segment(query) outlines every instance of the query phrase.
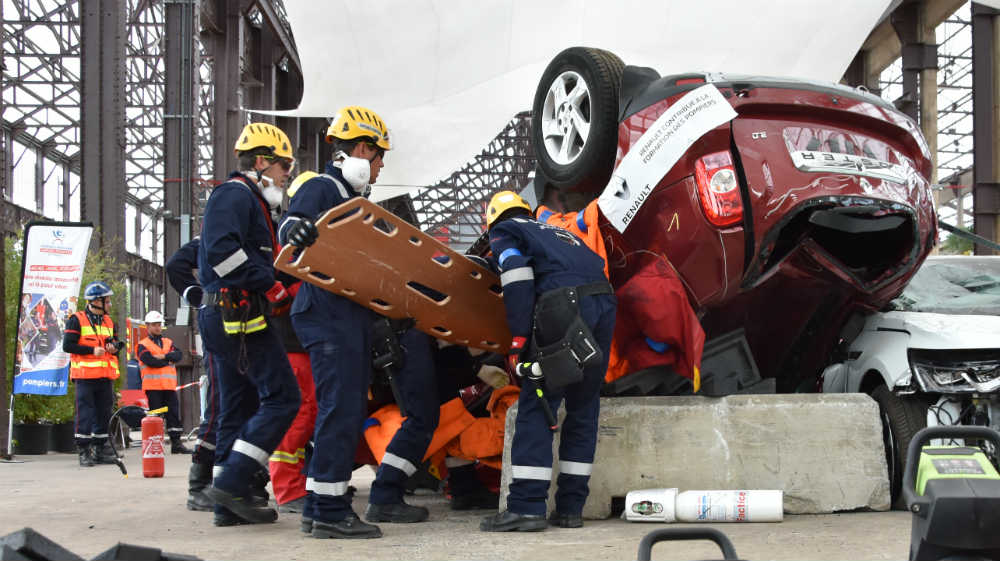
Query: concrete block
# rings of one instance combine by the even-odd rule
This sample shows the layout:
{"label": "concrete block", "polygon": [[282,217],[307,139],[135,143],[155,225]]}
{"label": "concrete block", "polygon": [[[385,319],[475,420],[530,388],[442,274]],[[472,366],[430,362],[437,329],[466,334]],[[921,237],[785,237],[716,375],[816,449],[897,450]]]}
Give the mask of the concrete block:
{"label": "concrete block", "polygon": [[[716,399],[701,396],[602,398],[595,463],[590,482],[590,493],[583,515],[594,520],[609,517],[613,499],[636,489],[676,487],[682,490],[705,489],[779,489],[784,491],[784,511],[791,514],[814,514],[863,508],[887,511],[891,502],[878,405],[865,394],[784,394],[776,395],[734,395]],[[510,448],[514,433],[515,406],[507,412],[500,509],[505,508],[510,478]],[[558,474],[558,432],[553,442],[553,476],[549,499],[549,512],[554,510],[555,481]],[[565,413],[560,409],[560,424]]]}

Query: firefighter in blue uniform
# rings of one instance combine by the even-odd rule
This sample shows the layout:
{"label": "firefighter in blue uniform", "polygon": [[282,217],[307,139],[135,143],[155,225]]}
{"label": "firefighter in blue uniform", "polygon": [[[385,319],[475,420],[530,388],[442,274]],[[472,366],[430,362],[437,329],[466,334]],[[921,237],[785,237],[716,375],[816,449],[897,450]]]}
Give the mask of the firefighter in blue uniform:
{"label": "firefighter in blue uniform", "polygon": [[[274,509],[252,506],[251,484],[254,473],[267,468],[269,457],[295,416],[300,403],[299,390],[278,334],[268,325],[267,315],[286,312],[290,297],[281,282],[276,279],[273,264],[278,248],[270,207],[280,200],[294,160],[288,135],[273,125],[253,122],[245,127],[234,144],[241,170],[213,190],[206,205],[198,253],[199,279],[204,291],[203,307],[199,312],[199,322],[206,351],[213,354],[219,367],[216,373],[220,403],[213,484],[202,492],[216,504],[216,525],[275,522],[277,515]],[[251,415],[254,392],[260,405]]]}
{"label": "firefighter in blue uniform", "polygon": [[[206,392],[208,396],[204,417],[199,424],[196,443],[192,456],[192,463],[189,474],[187,509],[197,511],[212,511],[215,505],[202,492],[211,482],[216,446],[216,436],[215,423],[219,408],[218,389],[211,354],[206,352],[204,358],[204,365],[207,376],[207,385]],[[200,237],[195,237],[171,256],[165,266],[165,271],[170,284],[188,305],[197,309],[202,305],[203,291],[194,274],[198,266],[198,248],[200,244]]]}
{"label": "firefighter in blue uniform", "polygon": [[[309,284],[303,284],[293,304],[292,320],[297,335],[309,353],[315,381],[318,411],[315,426],[313,454],[308,469],[306,503],[303,512],[302,529],[317,538],[381,538],[381,529],[360,520],[353,510],[347,493],[356,448],[367,413],[366,400],[372,377],[371,331],[376,314],[349,300]],[[287,216],[280,228],[279,239],[300,247],[308,247],[319,235],[313,222],[326,211],[356,196],[365,196],[383,165],[384,152],[391,148],[385,124],[377,114],[363,107],[349,106],[337,112],[327,131],[327,141],[333,143],[333,156],[324,173],[305,182],[291,199]],[[369,521],[418,522],[426,519],[428,510],[402,502],[401,483],[421,461],[427,442],[416,458],[417,442],[389,449],[392,455],[380,466],[365,516]],[[421,408],[414,400],[414,411]],[[428,428],[424,425],[416,433]]]}
{"label": "firefighter in blue uniform", "polygon": [[[484,531],[538,531],[550,524],[569,528],[582,526],[582,511],[587,496],[597,437],[600,388],[606,371],[617,303],[603,271],[604,261],[570,232],[533,220],[529,205],[513,191],[502,191],[492,198],[486,212],[490,249],[500,269],[507,322],[513,338],[508,360],[513,370],[523,377],[511,453],[512,478],[506,510],[483,520],[479,528]],[[553,414],[565,398],[566,416],[561,432],[555,513],[546,521],[546,501],[552,473],[552,435],[555,425]]]}

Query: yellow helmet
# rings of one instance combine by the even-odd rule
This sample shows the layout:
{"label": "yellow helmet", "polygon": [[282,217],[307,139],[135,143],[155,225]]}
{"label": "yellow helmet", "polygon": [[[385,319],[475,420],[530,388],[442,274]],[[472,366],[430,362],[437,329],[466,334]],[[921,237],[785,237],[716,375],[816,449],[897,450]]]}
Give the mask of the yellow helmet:
{"label": "yellow helmet", "polygon": [[268,123],[250,123],[244,127],[235,144],[234,149],[236,153],[261,147],[270,148],[275,156],[288,159],[294,162],[291,143],[286,133],[279,128]]}
{"label": "yellow helmet", "polygon": [[319,175],[318,173],[311,171],[305,171],[301,173],[292,181],[287,190],[288,197],[291,198],[305,182]]}
{"label": "yellow helmet", "polygon": [[516,208],[521,208],[530,213],[531,209],[527,202],[515,192],[507,190],[496,193],[491,199],[486,212],[486,220],[487,228],[490,228],[501,215],[508,210]]}
{"label": "yellow helmet", "polygon": [[346,106],[337,112],[327,130],[326,137],[326,142],[333,142],[334,138],[342,140],[351,140],[361,137],[369,137],[375,139],[375,145],[384,150],[391,150],[388,130],[384,122],[374,111],[358,106]]}

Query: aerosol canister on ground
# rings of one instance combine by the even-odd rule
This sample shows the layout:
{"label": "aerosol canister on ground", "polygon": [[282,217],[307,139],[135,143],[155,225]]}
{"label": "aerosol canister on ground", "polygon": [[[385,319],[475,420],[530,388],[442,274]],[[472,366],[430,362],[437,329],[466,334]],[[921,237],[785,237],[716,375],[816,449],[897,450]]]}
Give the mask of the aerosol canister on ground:
{"label": "aerosol canister on ground", "polygon": [[783,492],[779,490],[695,490],[680,492],[675,488],[666,489],[649,489],[629,492],[626,498],[626,505],[623,517],[630,521],[675,522],[777,522],[783,520]]}
{"label": "aerosol canister on ground", "polygon": [[148,415],[141,421],[142,439],[142,462],[143,476],[147,478],[156,477],[163,477],[165,470],[164,435],[165,422],[161,417],[154,415]]}

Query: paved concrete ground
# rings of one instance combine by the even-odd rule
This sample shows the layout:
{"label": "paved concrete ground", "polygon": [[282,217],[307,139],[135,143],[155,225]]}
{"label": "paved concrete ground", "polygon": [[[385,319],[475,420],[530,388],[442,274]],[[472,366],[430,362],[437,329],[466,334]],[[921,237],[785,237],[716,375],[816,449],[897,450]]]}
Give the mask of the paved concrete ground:
{"label": "paved concrete ground", "polygon": [[[210,514],[185,510],[188,456],[167,456],[166,478],[143,479],[137,449],[130,449],[127,462],[131,476],[123,480],[115,466],[78,467],[75,455],[20,456],[24,463],[0,463],[0,536],[28,526],[87,559],[121,541],[209,559],[248,560],[390,559],[396,561],[414,561],[422,559],[635,559],[638,541],[646,533],[663,525],[630,523],[618,520],[588,521],[582,530],[552,529],[541,533],[491,534],[478,532],[478,522],[486,512],[459,513],[450,511],[444,498],[438,495],[410,497],[410,501],[430,508],[431,521],[413,525],[382,524],[383,540],[315,540],[298,532],[298,515],[284,515],[272,525],[212,528]],[[856,512],[839,514],[786,516],[784,523],[717,526],[729,535],[742,559],[853,560],[906,559],[908,548],[910,517],[904,512]],[[717,547],[699,541],[657,545],[653,558],[678,560],[720,558]],[[354,483],[360,490],[354,508],[363,510],[373,472],[364,467],[356,472]]]}

